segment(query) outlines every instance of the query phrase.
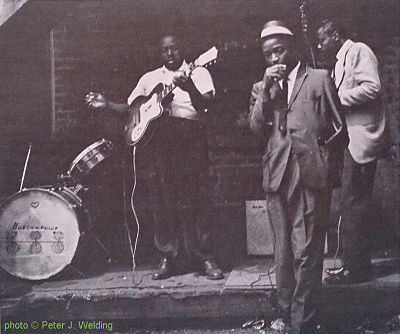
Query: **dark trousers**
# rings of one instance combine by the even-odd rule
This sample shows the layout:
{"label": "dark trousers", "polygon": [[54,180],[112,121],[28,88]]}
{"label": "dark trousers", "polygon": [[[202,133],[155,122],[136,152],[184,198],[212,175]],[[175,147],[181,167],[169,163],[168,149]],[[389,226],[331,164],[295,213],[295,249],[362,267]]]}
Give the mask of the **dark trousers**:
{"label": "dark trousers", "polygon": [[277,192],[267,193],[267,211],[275,236],[275,254],[279,314],[288,322],[292,322],[293,333],[311,333],[316,323],[316,314],[318,299],[320,292],[322,279],[324,239],[327,222],[327,204],[329,200],[328,191],[320,189],[313,189],[306,186],[301,183],[299,166],[295,155],[292,154],[288,162],[282,184]]}
{"label": "dark trousers", "polygon": [[345,267],[350,270],[356,272],[358,271],[369,270],[371,264],[369,235],[370,227],[369,210],[371,206],[372,194],[377,161],[375,160],[365,164],[359,164],[352,158],[348,149],[346,149],[344,157],[344,165],[342,186],[341,219],[340,233],[342,252],[342,261]]}
{"label": "dark trousers", "polygon": [[177,118],[169,117],[158,121],[158,126],[153,137],[148,145],[152,156],[150,167],[150,178],[148,184],[148,189],[152,206],[155,233],[154,237],[155,245],[162,255],[176,258],[180,254],[195,260],[202,261],[211,258],[211,246],[212,228],[210,214],[210,208],[208,168],[208,142],[203,126],[201,122]]}

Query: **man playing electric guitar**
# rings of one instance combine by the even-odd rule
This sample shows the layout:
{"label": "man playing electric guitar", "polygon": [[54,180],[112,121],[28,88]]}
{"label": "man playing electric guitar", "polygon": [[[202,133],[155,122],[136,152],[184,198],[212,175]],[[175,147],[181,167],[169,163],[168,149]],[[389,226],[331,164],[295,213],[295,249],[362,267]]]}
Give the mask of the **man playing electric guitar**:
{"label": "man playing electric guitar", "polygon": [[163,117],[154,121],[158,126],[145,150],[151,150],[152,162],[149,166],[150,174],[148,183],[149,193],[152,202],[155,236],[155,245],[162,255],[162,259],[157,271],[153,273],[152,279],[165,279],[175,274],[178,255],[183,255],[210,279],[223,279],[223,274],[213,260],[211,249],[212,226],[210,216],[210,201],[208,191],[208,143],[204,127],[201,121],[205,109],[214,95],[215,90],[211,76],[205,68],[199,66],[188,75],[189,66],[184,59],[183,49],[179,39],[173,35],[165,35],[161,40],[161,55],[164,65],[143,75],[125,104],[119,104],[108,101],[100,93],[89,93],[86,97],[86,102],[90,107],[108,109],[115,112],[128,113],[130,107],[138,97],[148,96],[159,83],[167,85],[173,84],[177,86],[173,93],[162,101],[170,117]]}

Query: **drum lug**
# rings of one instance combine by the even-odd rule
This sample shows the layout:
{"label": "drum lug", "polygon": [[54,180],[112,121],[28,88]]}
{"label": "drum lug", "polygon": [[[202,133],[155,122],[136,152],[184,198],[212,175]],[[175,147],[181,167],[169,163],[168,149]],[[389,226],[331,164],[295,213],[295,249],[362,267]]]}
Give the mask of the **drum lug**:
{"label": "drum lug", "polygon": [[74,190],[72,190],[75,195],[77,195],[81,190],[86,191],[89,189],[87,188],[85,188],[82,184],[78,183],[73,189]]}

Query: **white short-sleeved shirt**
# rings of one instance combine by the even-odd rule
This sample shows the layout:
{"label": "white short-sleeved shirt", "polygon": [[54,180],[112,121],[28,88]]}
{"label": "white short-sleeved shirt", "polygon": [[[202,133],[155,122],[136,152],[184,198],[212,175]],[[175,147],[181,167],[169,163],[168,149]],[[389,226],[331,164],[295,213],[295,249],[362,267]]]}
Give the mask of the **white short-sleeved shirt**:
{"label": "white short-sleeved shirt", "polygon": [[[149,95],[156,85],[160,83],[167,85],[171,84],[174,77],[179,74],[189,69],[189,65],[184,61],[180,68],[175,71],[171,71],[164,66],[149,72],[143,75],[138,82],[138,83],[128,98],[127,102],[129,105],[139,96],[145,96]],[[174,97],[168,108],[171,116],[174,117],[196,120],[200,119],[198,112],[195,109],[192,104],[189,93],[176,86],[173,92],[174,93]],[[194,84],[200,93],[203,94],[210,92],[215,93],[215,90],[212,78],[207,69],[203,67],[197,67],[191,74],[191,78]]]}

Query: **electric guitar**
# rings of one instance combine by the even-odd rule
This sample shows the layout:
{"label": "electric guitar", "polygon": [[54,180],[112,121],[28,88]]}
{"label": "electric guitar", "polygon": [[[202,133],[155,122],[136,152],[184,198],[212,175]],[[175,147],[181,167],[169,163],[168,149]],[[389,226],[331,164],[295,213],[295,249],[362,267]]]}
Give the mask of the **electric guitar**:
{"label": "electric guitar", "polygon": [[[347,146],[347,140],[346,135],[343,135],[343,121],[341,115],[336,111],[332,111],[332,127],[326,130],[324,136],[318,139],[320,145],[324,145],[328,144],[338,136],[343,147]],[[303,0],[299,8],[300,11],[302,28],[304,41],[310,52],[311,58],[313,64],[313,68],[317,68],[317,66],[313,48],[308,36],[308,21],[306,13],[307,0]]]}
{"label": "electric guitar", "polygon": [[[151,122],[160,117],[163,113],[164,109],[163,102],[172,92],[176,88],[176,84],[164,85],[163,83],[159,83],[151,92],[148,96],[138,96],[131,104],[129,110],[129,114],[127,122],[125,126],[124,134],[127,145],[134,146],[138,144],[145,134]],[[199,56],[196,60],[189,64],[189,69],[184,73],[188,77],[198,66],[206,67],[216,62],[218,54],[217,48],[215,46]]]}
{"label": "electric guitar", "polygon": [[317,68],[316,66],[316,62],[313,47],[309,39],[308,34],[308,20],[306,15],[306,11],[307,1],[302,1],[302,2],[299,8],[301,16],[301,22],[303,35],[304,41],[310,53],[313,66],[313,68]]}

